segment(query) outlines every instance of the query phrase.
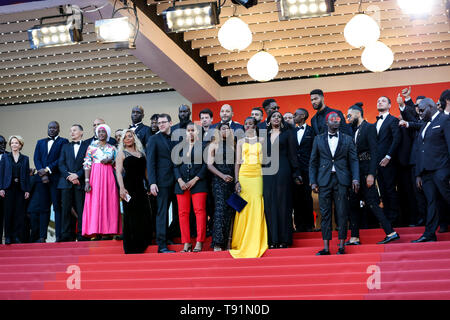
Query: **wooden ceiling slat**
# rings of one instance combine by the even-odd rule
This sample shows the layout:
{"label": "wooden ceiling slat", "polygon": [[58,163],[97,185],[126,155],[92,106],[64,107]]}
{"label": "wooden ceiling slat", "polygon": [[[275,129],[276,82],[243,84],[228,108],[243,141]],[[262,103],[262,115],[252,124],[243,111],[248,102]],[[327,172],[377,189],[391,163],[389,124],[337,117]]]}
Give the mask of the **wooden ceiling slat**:
{"label": "wooden ceiling slat", "polygon": [[8,23],[9,22],[11,24],[15,24],[17,20],[18,21],[32,20],[37,18],[38,19],[45,16],[49,16],[58,15],[60,14],[59,9],[58,7],[49,7],[51,8],[42,9],[38,10],[26,11],[10,14],[4,14],[0,15],[0,30],[2,29],[3,25]]}

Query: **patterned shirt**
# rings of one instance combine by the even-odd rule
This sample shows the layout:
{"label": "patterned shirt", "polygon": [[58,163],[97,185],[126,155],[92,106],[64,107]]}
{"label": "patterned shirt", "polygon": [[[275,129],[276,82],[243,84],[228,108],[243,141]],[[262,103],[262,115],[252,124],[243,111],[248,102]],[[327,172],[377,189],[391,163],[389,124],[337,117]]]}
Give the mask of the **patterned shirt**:
{"label": "patterned shirt", "polygon": [[117,155],[117,149],[113,146],[108,143],[101,147],[95,140],[88,148],[84,160],[83,169],[90,169],[93,163],[100,163],[103,159],[112,158],[114,162]]}

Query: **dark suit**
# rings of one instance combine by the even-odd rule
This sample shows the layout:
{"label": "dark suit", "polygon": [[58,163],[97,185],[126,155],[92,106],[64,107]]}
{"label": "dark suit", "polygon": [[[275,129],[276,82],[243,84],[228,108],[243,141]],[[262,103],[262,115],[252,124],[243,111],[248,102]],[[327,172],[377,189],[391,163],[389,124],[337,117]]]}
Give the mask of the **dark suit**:
{"label": "dark suit", "polygon": [[179,185],[178,180],[180,177],[185,183],[197,176],[201,179],[190,189],[190,193],[193,194],[203,192],[207,193],[209,188],[207,182],[206,178],[207,172],[207,166],[203,159],[203,153],[205,146],[199,140],[194,146],[191,152],[191,156],[185,163],[183,160],[188,149],[187,145],[185,150],[181,149],[179,153],[180,158],[178,159],[183,162],[174,164],[175,190],[175,194],[183,194],[184,192]]}
{"label": "dark suit", "polygon": [[[109,144],[113,146],[117,147],[118,143],[117,140],[112,137],[110,137],[107,142]],[[88,143],[88,147],[91,143],[99,139],[94,136],[90,138],[83,141],[84,142]]]}
{"label": "dark suit", "polygon": [[380,223],[383,229],[387,235],[393,232],[392,226],[384,214],[383,209],[379,207],[380,201],[377,189],[375,183],[369,188],[367,186],[366,179],[368,175],[372,175],[375,179],[377,166],[376,157],[376,127],[364,120],[361,124],[359,128],[356,129],[353,138],[354,141],[356,136],[356,147],[359,163],[360,188],[358,194],[356,194],[351,190],[350,197],[350,220],[351,236],[359,238],[360,218],[360,201],[363,200],[366,206],[375,216]]}
{"label": "dark suit", "polygon": [[[332,155],[328,141],[328,133],[317,136],[314,140],[313,147],[311,155],[309,172],[311,185],[316,184],[319,188],[319,204],[322,217],[321,225],[323,240],[331,240],[332,234],[332,221],[331,216],[333,198],[335,205],[339,230],[339,239],[344,240],[347,236],[347,214],[349,206],[348,199],[348,192],[353,180],[359,180],[359,165],[355,145],[351,137],[345,134],[339,132],[338,143],[334,156]],[[336,172],[332,174],[332,168],[334,164]]]}
{"label": "dark suit", "polygon": [[320,134],[327,133],[328,131],[327,125],[325,120],[328,113],[333,112],[337,113],[341,119],[340,132],[344,133],[350,136],[352,135],[352,130],[350,126],[346,124],[345,119],[346,119],[341,111],[326,106],[323,110],[317,112],[311,119],[311,126],[316,136]]}
{"label": "dark suit", "polygon": [[[179,230],[178,216],[176,206],[176,198],[174,193],[175,179],[173,165],[171,158],[172,144],[170,137],[162,133],[158,133],[150,138],[146,146],[147,164],[148,179],[150,186],[155,183],[159,190],[156,200],[157,204],[156,225],[156,239],[159,249],[167,248],[167,241],[170,236],[168,233],[175,235]],[[172,204],[172,213],[173,220],[171,226],[171,230],[168,230],[168,211],[171,202]]]}
{"label": "dark suit", "polygon": [[[142,123],[141,123],[137,125],[136,128],[134,132],[141,142],[143,147],[145,148],[147,144],[148,140],[152,134],[151,133],[151,129],[149,126],[145,125]],[[129,127],[132,128],[132,126]]]}
{"label": "dark suit", "polygon": [[40,180],[37,181],[33,198],[37,198],[39,210],[38,211],[34,211],[35,206],[33,206],[29,210],[31,214],[32,236],[32,241],[42,238],[46,239],[50,215],[50,207],[52,203],[55,216],[55,227],[56,239],[59,240],[61,236],[61,197],[60,190],[57,189],[57,185],[59,181],[60,175],[58,164],[59,159],[63,145],[67,144],[69,140],[60,137],[55,140],[50,150],[48,150],[48,138],[42,139],[37,142],[34,154],[34,163],[37,170],[44,169],[47,167],[52,171],[48,175],[50,182],[45,184]]}
{"label": "dark suit", "polygon": [[397,175],[396,164],[398,153],[398,149],[401,142],[401,137],[398,124],[399,120],[388,113],[381,126],[377,135],[377,164],[387,155],[391,157],[391,158],[387,166],[382,167],[378,164],[377,178],[385,213],[390,222],[393,223],[397,221],[399,210],[399,205],[398,194],[396,188],[396,177]]}
{"label": "dark suit", "polygon": [[[84,178],[85,180],[83,165],[85,155],[89,145],[86,141],[81,143],[76,157],[75,158],[74,143],[73,142],[63,146],[60,158],[58,164],[61,175],[58,185],[58,189],[61,189],[62,206],[61,233],[62,240],[75,240],[75,220],[71,213],[72,206],[74,207],[78,217],[78,230],[77,235],[79,240],[81,238],[82,230],[82,219],[84,204],[85,193],[84,188]],[[78,177],[80,185],[73,185],[67,178],[71,173],[75,173]]]}
{"label": "dark suit", "polygon": [[4,154],[0,162],[0,190],[5,190],[5,197],[3,202],[4,210],[5,238],[12,240],[18,239],[21,243],[24,238],[25,206],[25,200],[24,198],[25,192],[30,192],[30,180],[29,171],[30,173],[29,159],[27,156],[20,154],[17,163],[15,163],[12,154]]}
{"label": "dark suit", "polygon": [[449,206],[450,203],[450,117],[440,113],[430,122],[423,138],[422,134],[428,123],[423,124],[416,141],[418,149],[415,175],[422,178],[422,186],[427,202],[427,211],[426,226],[424,236],[430,238],[435,237],[435,233],[439,222],[439,217],[437,212],[439,193]]}
{"label": "dark suit", "polygon": [[[3,238],[3,234],[4,218],[4,207],[3,202],[4,202],[3,198],[0,197],[0,245]],[[0,159],[6,155],[7,155],[7,152],[3,153],[5,154],[0,154]]]}
{"label": "dark suit", "polygon": [[[238,140],[244,136],[244,129],[243,125],[240,124],[231,120],[230,129],[232,129],[236,140]],[[217,123],[210,126],[210,130],[213,129],[217,128],[220,123]],[[210,132],[213,134],[214,131]]]}
{"label": "dark suit", "polygon": [[[295,130],[295,138],[297,142],[297,158],[299,163],[301,176],[303,183],[302,185],[293,184],[294,191],[293,196],[294,220],[296,228],[296,231],[306,231],[314,227],[313,202],[311,194],[311,191],[309,175],[309,164],[314,138],[314,134],[312,128],[306,124],[304,129],[299,129],[302,127],[297,127]],[[297,133],[301,130],[304,130],[301,142],[298,143]]]}

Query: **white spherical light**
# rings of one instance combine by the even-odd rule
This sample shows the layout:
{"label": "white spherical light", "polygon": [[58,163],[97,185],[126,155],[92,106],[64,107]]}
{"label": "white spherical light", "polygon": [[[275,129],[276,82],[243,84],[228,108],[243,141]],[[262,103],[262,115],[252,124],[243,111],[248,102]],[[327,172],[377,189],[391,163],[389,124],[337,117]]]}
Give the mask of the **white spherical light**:
{"label": "white spherical light", "polygon": [[359,48],[370,44],[375,42],[379,39],[380,35],[380,29],[377,23],[374,19],[367,15],[363,14],[357,14],[347,23],[344,29],[344,36],[346,40],[351,46]]}
{"label": "white spherical light", "polygon": [[252,34],[248,26],[245,22],[240,19],[236,17],[232,17],[225,22],[219,30],[218,34],[218,38],[221,46],[228,50],[232,51],[237,50],[243,50],[251,44],[252,40]]}
{"label": "white spherical light", "polygon": [[265,51],[260,51],[251,57],[247,64],[248,73],[254,80],[259,81],[268,81],[273,79],[277,74],[279,69],[277,61],[272,55]]}
{"label": "white spherical light", "polygon": [[378,41],[366,47],[362,54],[362,64],[369,70],[373,72],[381,72],[387,70],[392,64],[394,60],[394,55],[392,51],[388,46],[381,42]]}

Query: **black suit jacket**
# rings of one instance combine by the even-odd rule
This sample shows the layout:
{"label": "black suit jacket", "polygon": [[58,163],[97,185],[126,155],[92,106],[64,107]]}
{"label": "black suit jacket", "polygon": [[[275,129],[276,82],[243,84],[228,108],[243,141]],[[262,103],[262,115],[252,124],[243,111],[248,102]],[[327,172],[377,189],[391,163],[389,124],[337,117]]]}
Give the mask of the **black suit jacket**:
{"label": "black suit jacket", "polygon": [[[244,129],[243,125],[240,124],[236,122],[232,121],[231,122],[230,128],[234,131],[232,132],[236,132],[236,130],[241,129],[243,133]],[[217,127],[220,123],[221,122],[211,125],[210,129],[213,129]]]}
{"label": "black suit jacket", "polygon": [[52,173],[48,175],[51,182],[55,181],[57,183],[59,179],[59,173],[58,162],[61,152],[63,145],[64,145],[70,142],[67,139],[60,137],[55,140],[49,152],[48,151],[48,138],[45,138],[37,141],[37,142],[34,154],[34,164],[37,170],[44,169],[48,166]]}
{"label": "black suit jacket", "polygon": [[339,131],[350,136],[352,135],[352,130],[350,126],[346,123],[345,119],[346,119],[341,111],[326,106],[323,110],[316,113],[311,119],[311,125],[313,129],[315,136],[328,132],[328,128],[325,119],[326,115],[331,112],[335,112],[340,116],[341,120]]}
{"label": "black suit jacket", "polygon": [[301,127],[297,127],[295,130],[295,136],[297,148],[297,156],[301,171],[309,171],[309,165],[312,148],[315,135],[313,129],[308,125],[306,125],[302,139],[299,145],[298,141],[297,134]]}
{"label": "black suit jacket", "polygon": [[[109,138],[111,139],[108,139],[107,143],[115,147],[117,147],[118,143],[117,140],[111,137]],[[84,141],[82,141],[88,143],[88,146],[97,139],[95,136],[92,137]]]}
{"label": "black suit jacket", "polygon": [[333,164],[334,164],[336,171],[336,176],[340,184],[346,186],[351,186],[353,180],[359,181],[359,165],[356,151],[356,147],[351,136],[339,132],[339,140],[334,157],[332,156],[328,141],[328,133],[317,136],[314,140],[313,147],[311,155],[309,172],[311,185],[316,184],[320,187],[323,187],[328,185],[331,178],[331,172]]}
{"label": "black suit jacket", "polygon": [[206,145],[199,140],[194,146],[193,150],[192,148],[190,159],[184,162],[184,156],[188,150],[187,146],[185,151],[182,147],[177,153],[180,158],[176,160],[181,160],[181,163],[174,163],[174,175],[176,180],[175,185],[175,194],[183,194],[184,192],[179,185],[178,180],[180,178],[186,183],[192,179],[196,176],[200,178],[194,186],[190,190],[191,194],[203,192],[208,192],[208,186],[206,178],[207,176],[207,166],[203,159],[203,153]]}
{"label": "black suit jacket", "polygon": [[426,130],[424,139],[421,134],[426,126],[426,122],[420,130],[416,141],[417,145],[416,176],[420,176],[424,170],[431,171],[443,168],[450,168],[450,117],[440,112],[437,117],[433,120]]}
{"label": "black suit jacket", "polygon": [[175,180],[173,167],[173,163],[171,159],[171,153],[173,144],[170,138],[165,137],[163,133],[159,133],[150,137],[146,147],[148,181],[150,185],[155,184],[159,187],[173,187]]}
{"label": "black suit jacket", "polygon": [[146,125],[141,123],[136,128],[134,132],[141,142],[143,147],[145,148],[147,144],[148,140],[152,134],[151,133],[151,129],[150,127]]}
{"label": "black suit jacket", "polygon": [[[12,181],[12,160],[9,154],[4,153],[0,162],[0,190],[4,190],[8,189],[11,185]],[[18,161],[20,168],[20,173],[19,180],[22,191],[26,192],[30,192],[31,188],[30,183],[30,174],[29,157],[24,155],[20,154]]]}
{"label": "black suit jacket", "polygon": [[[366,176],[370,174],[374,176],[374,178],[376,174],[377,162],[376,154],[377,150],[377,134],[375,125],[371,124],[364,120],[361,125],[358,131],[357,129],[356,145],[356,149],[358,157],[365,160],[359,160],[360,174]],[[353,136],[353,142],[355,138],[356,130]]]}
{"label": "black suit jacket", "polygon": [[399,127],[399,120],[395,117],[389,114],[388,114],[381,127],[377,135],[377,164],[388,154],[393,160],[397,156],[399,146],[401,142],[401,137]]}
{"label": "black suit jacket", "polygon": [[70,143],[63,146],[60,158],[58,164],[61,175],[58,184],[58,189],[69,189],[74,185],[68,181],[67,178],[70,174],[69,172],[77,174],[79,178],[80,185],[76,186],[76,188],[80,189],[84,188],[84,171],[83,166],[84,160],[89,143],[85,141],[81,143],[81,144],[76,157],[75,158],[73,143]]}

